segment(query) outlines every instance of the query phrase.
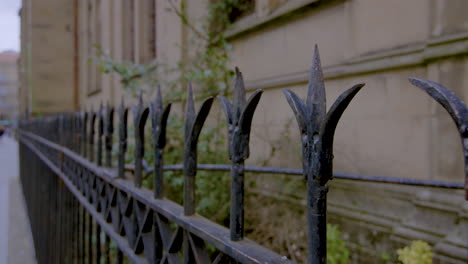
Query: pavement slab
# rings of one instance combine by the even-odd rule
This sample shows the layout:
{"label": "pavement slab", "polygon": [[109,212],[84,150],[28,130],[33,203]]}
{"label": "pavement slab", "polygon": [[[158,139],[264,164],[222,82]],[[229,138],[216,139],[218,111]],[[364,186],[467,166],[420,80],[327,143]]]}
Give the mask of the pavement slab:
{"label": "pavement slab", "polygon": [[19,178],[18,159],[18,144],[14,139],[4,136],[0,137],[0,263],[19,264],[32,264],[37,263],[36,261],[30,225],[26,210],[24,198]]}

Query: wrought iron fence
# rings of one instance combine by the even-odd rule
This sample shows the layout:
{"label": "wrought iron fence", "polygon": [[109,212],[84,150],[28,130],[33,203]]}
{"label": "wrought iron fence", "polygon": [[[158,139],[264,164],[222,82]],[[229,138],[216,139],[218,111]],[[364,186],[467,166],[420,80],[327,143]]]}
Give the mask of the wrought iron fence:
{"label": "wrought iron fence", "polygon": [[[261,172],[302,175],[307,179],[308,263],[326,263],[326,211],[327,183],[332,177],[359,180],[466,189],[468,195],[468,110],[462,101],[440,84],[410,77],[410,82],[427,92],[449,112],[459,129],[465,154],[465,185],[453,183],[339,174],[332,175],[333,138],[338,121],[348,105],[365,84],[357,84],[342,94],[326,113],[325,90],[319,56],[316,48],[313,59],[306,101],[302,101],[294,92],[284,88],[284,94],[296,117],[301,134],[303,170],[243,166],[249,155],[249,140],[252,118],[262,94],[261,90],[255,91],[247,101],[242,75],[237,68],[233,103],[219,95],[228,123],[228,147],[231,164],[197,164],[197,144],[199,135],[214,100],[212,96],[203,101],[197,114],[195,110],[192,90],[189,84],[185,116],[184,164],[163,165],[166,130],[171,104],[164,106],[159,87],[155,101],[146,106],[141,99],[135,107],[131,108],[135,128],[133,178],[129,176],[125,158],[127,150],[127,125],[128,111],[123,102],[118,109],[118,167],[112,168],[112,141],[114,130],[114,109],[108,105],[96,111],[63,114],[20,122],[20,159],[21,177],[32,227],[37,259],[41,263],[123,263],[126,259],[135,263],[291,263],[288,259],[267,249],[244,237],[244,172]],[[199,170],[231,171],[230,226],[229,230],[195,213],[195,176]],[[170,170],[184,170],[183,207],[163,197],[163,172]],[[145,125],[151,119],[154,157],[154,166],[150,168],[144,165]],[[153,175],[153,190],[142,187],[142,178],[144,173]]]}

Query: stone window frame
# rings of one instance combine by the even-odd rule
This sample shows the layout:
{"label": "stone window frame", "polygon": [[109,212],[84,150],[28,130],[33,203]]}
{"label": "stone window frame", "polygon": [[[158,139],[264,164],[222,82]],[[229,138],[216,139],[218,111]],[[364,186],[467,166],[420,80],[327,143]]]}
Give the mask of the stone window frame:
{"label": "stone window frame", "polygon": [[255,30],[272,22],[282,18],[290,15],[300,10],[309,6],[316,5],[322,1],[320,0],[288,0],[278,5],[275,1],[269,0],[255,0],[255,11],[251,14],[242,17],[233,23],[233,25],[230,29],[226,31],[226,37],[229,39],[234,38],[238,36]]}
{"label": "stone window frame", "polygon": [[157,6],[155,0],[140,0],[137,8],[135,11],[138,15],[136,16],[138,19],[135,24],[137,34],[135,38],[135,45],[137,48],[135,56],[138,63],[148,63],[157,58],[157,43],[156,45],[157,37],[157,24],[156,10]]}
{"label": "stone window frame", "polygon": [[156,10],[157,6],[155,0],[129,0],[124,2],[123,11],[122,27],[123,31],[122,37],[123,45],[122,55],[123,60],[132,62],[133,63],[147,63],[156,58],[157,54],[157,42]]}

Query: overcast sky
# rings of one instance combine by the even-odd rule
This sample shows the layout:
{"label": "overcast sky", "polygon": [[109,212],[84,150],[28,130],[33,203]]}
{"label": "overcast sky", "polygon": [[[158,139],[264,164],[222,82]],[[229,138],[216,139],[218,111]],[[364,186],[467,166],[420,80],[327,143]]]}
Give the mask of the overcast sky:
{"label": "overcast sky", "polygon": [[6,50],[12,50],[19,51],[20,45],[20,22],[18,14],[19,9],[21,5],[21,0],[0,0],[0,52]]}

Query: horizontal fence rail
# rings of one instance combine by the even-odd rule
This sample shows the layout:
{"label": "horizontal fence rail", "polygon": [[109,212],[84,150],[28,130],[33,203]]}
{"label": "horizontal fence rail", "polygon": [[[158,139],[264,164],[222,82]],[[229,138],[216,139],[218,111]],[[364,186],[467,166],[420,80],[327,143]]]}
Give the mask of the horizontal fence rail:
{"label": "horizontal fence rail", "polygon": [[[443,181],[425,180],[391,177],[381,176],[361,175],[341,173],[334,173],[332,178],[339,179],[361,181],[380,183],[387,183],[405,185],[421,186],[429,187],[453,189],[464,189],[464,183]],[[245,172],[260,173],[265,173],[269,175],[280,174],[280,175],[303,176],[303,169],[283,168],[256,166],[245,166],[244,170]],[[197,164],[197,170],[204,171],[231,171],[231,165],[225,164]],[[175,164],[173,165],[167,165],[163,166],[163,171],[179,171],[183,170],[183,164]],[[143,162],[143,166],[145,173],[145,178],[152,174],[154,170],[148,166],[146,162]],[[134,172],[134,166],[130,165],[125,165],[125,171]]]}
{"label": "horizontal fence rail", "polygon": [[[343,93],[326,112],[325,89],[317,47],[313,59],[307,96],[304,103],[292,90],[284,89],[285,96],[295,115],[301,134],[303,169],[295,169],[245,166],[245,161],[249,156],[249,143],[252,118],[264,91],[257,90],[247,99],[241,72],[236,67],[236,78],[233,101],[218,95],[228,123],[228,151],[231,164],[198,164],[197,159],[197,141],[215,98],[211,97],[204,100],[196,113],[192,89],[188,84],[185,116],[183,164],[164,165],[163,159],[166,142],[166,130],[171,104],[164,105],[159,86],[155,100],[146,107],[140,94],[139,103],[129,110],[122,102],[118,109],[102,105],[98,111],[68,113],[20,122],[20,173],[31,223],[38,261],[44,263],[153,263],[292,263],[287,258],[269,250],[244,237],[244,172],[296,175],[302,175],[307,181],[308,263],[326,263],[326,213],[328,182],[331,178],[448,188],[465,188],[468,197],[468,109],[451,91],[437,83],[414,78],[410,79],[411,83],[427,92],[447,110],[455,122],[460,133],[465,155],[465,184],[333,173],[333,137],[341,115],[364,84],[358,84]],[[196,214],[196,170],[231,171],[230,222],[228,229]],[[183,204],[179,205],[163,197],[163,172],[180,169],[184,173]],[[134,127],[134,164],[125,164],[128,138],[127,127],[129,111],[131,113]],[[145,126],[150,119],[154,164],[145,163]],[[114,113],[118,122],[118,148],[117,167],[112,167]],[[153,190],[142,187],[143,179],[152,176]]]}

